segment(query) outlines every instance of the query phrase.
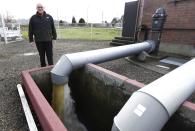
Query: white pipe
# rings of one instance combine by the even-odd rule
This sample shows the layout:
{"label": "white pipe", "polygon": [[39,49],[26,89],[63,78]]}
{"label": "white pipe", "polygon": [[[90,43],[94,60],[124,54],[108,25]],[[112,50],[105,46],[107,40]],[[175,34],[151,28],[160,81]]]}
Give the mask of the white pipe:
{"label": "white pipe", "polygon": [[143,51],[144,51],[149,53],[153,51],[155,47],[155,43],[152,41],[147,41],[145,42],[123,46],[108,48],[95,50],[83,52],[74,53],[70,54],[63,55],[52,70],[51,72],[52,82],[59,85],[59,84],[63,84],[67,82],[68,80],[69,75],[72,71],[73,70],[82,67],[86,64],[91,63],[95,63],[95,64],[104,62],[124,57],[131,55],[135,55],[140,53]]}
{"label": "white pipe", "polygon": [[19,94],[23,109],[27,122],[29,129],[29,131],[38,131],[36,124],[32,115],[32,113],[26,98],[25,94],[21,85],[22,84],[17,84],[17,89]]}
{"label": "white pipe", "polygon": [[168,120],[175,112],[179,107],[195,90],[195,58],[182,66],[167,74],[155,81],[141,89],[135,92],[130,98],[114,119],[114,123],[112,131],[118,131],[116,130],[123,131],[160,131],[161,129]]}

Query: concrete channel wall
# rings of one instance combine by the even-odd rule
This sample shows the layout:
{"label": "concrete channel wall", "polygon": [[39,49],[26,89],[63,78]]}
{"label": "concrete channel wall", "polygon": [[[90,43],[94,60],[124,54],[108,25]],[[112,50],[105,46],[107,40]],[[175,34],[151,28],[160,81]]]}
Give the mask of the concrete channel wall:
{"label": "concrete channel wall", "polygon": [[[85,125],[89,130],[98,131],[107,131],[111,130],[112,125],[114,117],[126,102],[133,92],[144,86],[144,84],[138,82],[105,69],[98,66],[91,64],[89,64],[83,68],[73,71],[70,76],[69,85],[71,90],[71,94],[75,101],[76,112],[79,118]],[[66,129],[62,124],[62,123],[53,111],[49,104],[51,101],[52,85],[50,79],[50,71],[52,67],[48,67],[44,68],[36,69],[22,72],[23,86],[29,98],[38,118],[41,125],[43,129],[49,131],[56,130],[61,131],[61,130],[65,131]],[[171,131],[175,130],[180,131],[195,131],[195,104],[188,101],[186,101],[171,118],[162,130],[163,131]]]}

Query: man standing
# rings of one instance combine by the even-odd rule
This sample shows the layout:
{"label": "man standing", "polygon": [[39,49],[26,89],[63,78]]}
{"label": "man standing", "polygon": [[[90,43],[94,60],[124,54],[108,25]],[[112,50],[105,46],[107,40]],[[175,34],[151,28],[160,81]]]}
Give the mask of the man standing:
{"label": "man standing", "polygon": [[53,65],[53,49],[52,40],[56,40],[57,34],[56,35],[56,30],[54,24],[54,22],[52,16],[51,16],[44,11],[44,8],[42,4],[37,4],[36,8],[37,10],[36,14],[32,16],[29,22],[29,31],[28,33],[29,37],[29,41],[33,47],[36,44],[37,49],[39,53],[40,59],[41,67],[45,67],[46,65],[45,58],[45,54],[47,57],[48,65]]}

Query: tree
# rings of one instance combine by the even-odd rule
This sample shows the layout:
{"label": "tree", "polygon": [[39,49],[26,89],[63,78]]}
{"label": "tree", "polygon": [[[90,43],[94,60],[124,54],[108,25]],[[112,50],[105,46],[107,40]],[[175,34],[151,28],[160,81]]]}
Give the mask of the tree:
{"label": "tree", "polygon": [[12,15],[7,11],[6,14],[7,12],[5,19],[4,17],[5,23],[15,23],[16,21]]}
{"label": "tree", "polygon": [[61,24],[65,22],[62,20],[59,21],[60,25]]}
{"label": "tree", "polygon": [[111,22],[111,23],[114,28],[115,25],[118,21],[116,17],[114,17]]}
{"label": "tree", "polygon": [[72,24],[76,24],[76,20],[74,16],[72,18]]}
{"label": "tree", "polygon": [[80,18],[79,23],[80,26],[85,25],[86,22],[85,21],[83,18]]}
{"label": "tree", "polygon": [[123,23],[124,15],[122,15],[120,19],[121,21],[121,23]]}
{"label": "tree", "polygon": [[59,24],[61,27],[64,23],[64,21],[62,20],[61,21],[60,19]]}
{"label": "tree", "polygon": [[79,23],[84,24],[85,24],[85,20],[82,18],[80,18]]}
{"label": "tree", "polygon": [[106,27],[109,27],[109,23],[106,21],[105,20]]}

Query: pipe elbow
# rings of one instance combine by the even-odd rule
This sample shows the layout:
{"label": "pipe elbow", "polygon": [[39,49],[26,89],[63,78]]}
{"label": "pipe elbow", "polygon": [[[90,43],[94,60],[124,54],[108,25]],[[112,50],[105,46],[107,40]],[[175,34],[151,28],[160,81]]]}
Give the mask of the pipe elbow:
{"label": "pipe elbow", "polygon": [[[112,131],[160,131],[163,126],[169,118],[168,112],[167,111],[161,103],[159,103],[156,99],[151,96],[147,94],[142,92],[137,91],[133,93],[131,97],[123,107],[114,119],[114,123],[113,126]],[[152,125],[151,123],[152,121]]]}
{"label": "pipe elbow", "polygon": [[58,85],[67,83],[69,78],[69,74],[71,73],[73,69],[71,61],[70,61],[66,55],[63,55],[59,60],[51,71],[51,77],[52,83],[56,84]]}
{"label": "pipe elbow", "polygon": [[156,44],[154,40],[147,40],[146,42],[150,44],[150,50],[149,48],[148,53],[150,53],[154,51],[156,47]]}

